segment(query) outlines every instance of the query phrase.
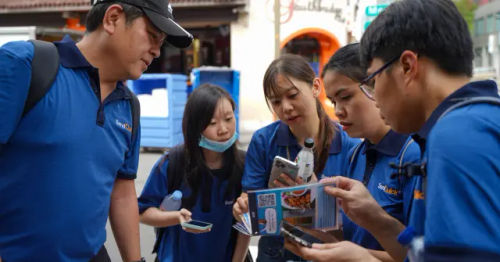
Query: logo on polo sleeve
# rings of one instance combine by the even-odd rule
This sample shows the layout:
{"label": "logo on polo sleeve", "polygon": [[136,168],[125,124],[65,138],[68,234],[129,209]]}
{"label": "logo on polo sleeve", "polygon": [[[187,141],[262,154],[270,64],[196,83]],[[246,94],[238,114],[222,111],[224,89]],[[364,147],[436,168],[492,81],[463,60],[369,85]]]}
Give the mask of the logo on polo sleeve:
{"label": "logo on polo sleeve", "polygon": [[424,200],[425,196],[424,198],[424,193],[422,191],[415,189],[414,192],[414,199]]}

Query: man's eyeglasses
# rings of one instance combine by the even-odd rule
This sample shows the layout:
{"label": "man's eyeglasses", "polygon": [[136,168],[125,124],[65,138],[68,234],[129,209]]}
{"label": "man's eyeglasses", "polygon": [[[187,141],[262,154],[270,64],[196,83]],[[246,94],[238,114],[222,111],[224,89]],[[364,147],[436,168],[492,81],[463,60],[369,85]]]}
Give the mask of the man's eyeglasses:
{"label": "man's eyeglasses", "polygon": [[371,74],[361,81],[359,86],[362,91],[369,99],[374,100],[374,86],[375,82],[374,77],[390,66],[393,63],[398,60],[400,56],[397,56],[390,60],[377,70]]}

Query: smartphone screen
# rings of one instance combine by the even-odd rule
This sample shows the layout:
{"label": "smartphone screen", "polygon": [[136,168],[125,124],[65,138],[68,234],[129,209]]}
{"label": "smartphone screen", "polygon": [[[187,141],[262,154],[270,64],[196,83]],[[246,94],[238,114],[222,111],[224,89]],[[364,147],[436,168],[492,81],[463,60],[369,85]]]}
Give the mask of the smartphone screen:
{"label": "smartphone screen", "polygon": [[185,223],[201,227],[211,226],[213,224],[205,222],[204,222],[202,221],[192,220],[188,222]]}

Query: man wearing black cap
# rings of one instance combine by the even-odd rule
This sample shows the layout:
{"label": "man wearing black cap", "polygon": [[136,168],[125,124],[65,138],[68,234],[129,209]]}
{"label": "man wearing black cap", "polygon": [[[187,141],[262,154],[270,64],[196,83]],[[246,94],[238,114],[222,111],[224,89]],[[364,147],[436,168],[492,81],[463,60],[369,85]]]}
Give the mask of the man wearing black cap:
{"label": "man wearing black cap", "polygon": [[133,136],[133,94],[122,84],[123,80],[138,78],[147,68],[153,59],[160,55],[160,49],[164,41],[181,48],[189,46],[193,37],[174,21],[168,0],[97,0],[87,15],[87,31],[82,40],[76,44],[67,36],[60,42],[55,43],[59,57],[57,74],[48,91],[29,111],[23,113],[30,88],[34,47],[30,42],[21,41],[8,43],[0,48],[0,113],[2,120],[0,132],[0,257],[5,261],[110,261],[103,245],[106,239],[105,225],[109,214],[111,224],[123,261],[140,261],[139,232],[137,199],[134,183],[137,170],[140,141]]}

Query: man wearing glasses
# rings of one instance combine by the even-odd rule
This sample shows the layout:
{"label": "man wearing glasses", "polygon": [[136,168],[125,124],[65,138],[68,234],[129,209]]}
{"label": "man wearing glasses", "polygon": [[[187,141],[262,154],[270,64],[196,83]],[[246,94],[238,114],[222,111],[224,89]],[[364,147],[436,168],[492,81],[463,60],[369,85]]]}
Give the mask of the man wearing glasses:
{"label": "man wearing glasses", "polygon": [[368,76],[360,86],[368,96],[375,100],[383,118],[394,130],[404,133],[413,133],[414,140],[420,145],[422,153],[422,164],[412,171],[419,170],[421,182],[416,190],[410,225],[415,229],[417,235],[424,235],[425,251],[424,258],[429,261],[500,261],[500,222],[500,191],[497,187],[500,183],[500,101],[496,84],[492,81],[469,82],[472,75],[472,62],[473,58],[472,43],[466,23],[451,0],[408,0],[394,3],[371,24],[365,33],[361,42],[362,61],[368,65]]}
{"label": "man wearing glasses", "polygon": [[[409,235],[423,236],[425,249],[420,258],[426,261],[500,261],[500,189],[500,100],[496,83],[492,81],[471,82],[473,53],[471,37],[466,23],[451,0],[402,0],[392,4],[371,23],[363,36],[360,47],[362,60],[368,66],[367,77],[359,86],[368,97],[375,100],[383,119],[397,132],[410,133],[421,148],[422,156],[421,165],[406,167],[408,175],[417,175],[418,181],[415,189],[409,229],[400,234],[400,240],[408,239]],[[404,229],[395,219],[382,212],[360,183],[346,178],[337,178],[338,188],[329,192],[342,199],[344,208],[349,207],[352,221],[372,221],[373,227],[368,229],[395,259],[403,247],[396,242],[396,234]],[[341,242],[336,244],[316,245],[311,249],[302,248],[301,252],[306,258],[321,261],[338,261],[349,253],[366,254],[362,261],[376,260],[352,244]]]}

